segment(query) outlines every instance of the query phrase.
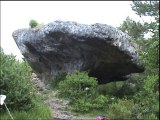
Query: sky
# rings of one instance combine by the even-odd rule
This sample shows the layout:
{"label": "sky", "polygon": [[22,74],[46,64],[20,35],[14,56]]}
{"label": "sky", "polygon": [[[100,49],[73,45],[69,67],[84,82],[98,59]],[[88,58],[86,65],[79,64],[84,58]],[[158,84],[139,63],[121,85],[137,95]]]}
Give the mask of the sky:
{"label": "sky", "polygon": [[29,22],[31,19],[35,19],[38,23],[48,24],[46,23],[52,22],[56,20],[70,21],[74,21],[80,23],[87,24],[102,23],[110,25],[114,27],[116,27],[120,26],[126,18],[128,16],[136,21],[137,21],[141,18],[137,15],[136,15],[134,11],[132,11],[131,6],[132,1],[1,1],[1,46],[6,54],[11,54],[15,55],[17,59],[21,59],[23,57],[14,40],[12,37],[12,32],[18,29],[25,28],[29,28]]}

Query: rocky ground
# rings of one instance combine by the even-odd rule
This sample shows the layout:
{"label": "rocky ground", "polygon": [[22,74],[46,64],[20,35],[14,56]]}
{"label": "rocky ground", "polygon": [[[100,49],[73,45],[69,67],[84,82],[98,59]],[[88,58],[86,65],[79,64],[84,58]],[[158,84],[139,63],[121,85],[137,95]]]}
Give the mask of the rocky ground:
{"label": "rocky ground", "polygon": [[52,90],[42,82],[41,81],[34,72],[33,74],[32,72],[32,80],[36,87],[38,94],[41,94],[45,96],[44,103],[48,104],[52,111],[54,117],[49,120],[95,120],[95,118],[80,116],[76,116],[71,113],[72,112],[67,111],[67,107],[68,101],[62,100],[60,99],[56,96],[57,92]]}

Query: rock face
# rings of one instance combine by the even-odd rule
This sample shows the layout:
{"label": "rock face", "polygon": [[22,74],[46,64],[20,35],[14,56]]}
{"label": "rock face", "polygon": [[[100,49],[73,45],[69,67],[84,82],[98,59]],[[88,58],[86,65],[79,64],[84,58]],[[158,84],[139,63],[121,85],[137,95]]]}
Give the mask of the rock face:
{"label": "rock face", "polygon": [[66,73],[70,73],[76,70],[88,71],[90,76],[96,77],[100,85],[108,82],[115,81],[126,80],[128,75],[132,73],[139,73],[144,71],[144,67],[138,59],[137,53],[135,49],[130,42],[130,39],[128,35],[113,27],[105,24],[100,24],[98,23],[90,25],[75,23],[77,22],[65,21],[55,21],[46,25],[42,26],[42,28],[36,28],[22,29],[14,31],[12,35],[18,47],[25,58],[36,73],[45,81],[50,79],[54,80],[57,75],[60,75]]}

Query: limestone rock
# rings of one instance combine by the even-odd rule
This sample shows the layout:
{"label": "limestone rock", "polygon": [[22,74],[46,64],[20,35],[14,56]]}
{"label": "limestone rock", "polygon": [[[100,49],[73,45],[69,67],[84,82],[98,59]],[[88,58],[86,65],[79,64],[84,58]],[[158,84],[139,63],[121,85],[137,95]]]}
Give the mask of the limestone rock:
{"label": "limestone rock", "polygon": [[55,21],[47,24],[38,29],[32,29],[30,28],[26,29],[22,29],[14,31],[12,35],[18,47],[25,58],[36,73],[46,82],[51,79],[53,79],[58,75],[66,73],[70,73],[76,70],[88,71],[90,76],[96,77],[99,83],[101,84],[109,82],[114,81],[126,80],[128,76],[132,73],[139,73],[144,71],[144,68],[141,62],[138,58],[138,54],[130,41],[130,37],[126,34],[119,30],[111,26],[104,24],[97,23],[89,25],[85,24],[80,24],[75,22],[69,21],[62,21],[58,20],[60,21]]}

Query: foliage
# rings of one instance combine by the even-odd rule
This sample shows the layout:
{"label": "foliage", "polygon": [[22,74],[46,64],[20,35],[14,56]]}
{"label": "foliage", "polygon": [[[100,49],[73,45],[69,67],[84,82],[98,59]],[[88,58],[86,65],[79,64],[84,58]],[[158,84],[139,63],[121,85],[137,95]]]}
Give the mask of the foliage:
{"label": "foliage", "polygon": [[[156,75],[159,73],[159,2],[157,1],[152,1],[148,2],[148,1],[143,2],[139,1],[134,1],[132,7],[133,10],[139,15],[149,16],[155,19],[151,22],[146,24],[147,28],[148,31],[152,33],[150,38],[145,38],[138,40],[142,42],[141,47],[141,51],[139,51],[139,54],[143,61],[146,69],[144,73],[145,74],[140,75],[141,79],[143,77],[142,81],[148,79],[148,76]],[[143,83],[144,82],[141,82],[142,84],[139,85],[143,86]],[[137,43],[139,43],[138,41]]]}
{"label": "foliage", "polygon": [[116,82],[111,82],[103,85],[99,85],[97,89],[99,93],[99,94],[108,95],[115,95],[118,89],[120,89],[115,85],[117,85]]}
{"label": "foliage", "polygon": [[78,72],[77,70],[77,72],[70,74],[67,75],[65,80],[60,82],[59,85],[59,96],[69,100],[70,102],[71,107],[70,109],[77,112],[89,112],[87,111],[95,109],[99,108],[102,108],[107,100],[103,95],[99,95],[96,90],[98,85],[96,79],[92,77],[89,77],[87,73],[85,72]]}
{"label": "foliage", "polygon": [[[85,76],[76,74],[72,76],[68,77],[62,82],[60,82],[60,89],[61,96],[65,97],[65,98],[70,100],[71,109],[78,112],[85,112],[99,109],[100,110],[107,110],[107,115],[111,119],[159,119],[159,81],[158,77],[159,69],[159,5],[159,1],[133,1],[132,8],[140,17],[145,16],[149,16],[155,19],[151,22],[137,22],[128,17],[126,19],[119,28],[121,30],[129,34],[131,42],[137,50],[140,57],[144,64],[145,68],[145,72],[140,74],[135,74],[131,75],[131,77],[128,81],[108,83],[105,85],[98,85],[100,86],[95,85],[92,90],[92,92],[84,90],[88,85],[92,83],[87,84],[86,82],[89,78]],[[146,38],[145,35],[150,33],[150,37]]]}
{"label": "foliage", "polygon": [[[39,100],[34,100],[35,105],[36,106],[28,111],[11,111],[11,113],[14,119],[17,120],[22,120],[26,119],[27,120],[31,119],[32,120],[32,119],[37,120],[42,120],[51,118],[51,111],[49,107],[41,101]],[[4,111],[2,111],[0,112],[1,120],[9,120],[10,118],[10,117],[6,111],[5,109]]]}
{"label": "foliage", "polygon": [[142,24],[143,23],[137,22],[136,22],[133,20],[128,16],[125,21],[123,21],[122,25],[119,27],[118,28],[124,32],[126,32],[130,37],[131,35],[132,39],[137,40],[138,38],[138,41],[141,37],[141,40],[144,36],[144,31],[146,33],[147,32],[147,28],[146,24],[148,24],[146,22]]}
{"label": "foliage", "polygon": [[118,119],[116,120],[125,119],[131,119],[132,117],[132,109],[134,105],[134,102],[132,100],[122,99],[118,99],[118,101],[114,103],[110,104],[109,103],[109,108],[107,112],[107,117],[108,115],[109,119]]}
{"label": "foliage", "polygon": [[[132,9],[136,12],[136,14],[140,15],[140,17],[145,16],[149,16],[155,19],[151,22],[143,22],[145,23],[135,22],[135,21],[128,18],[123,23],[119,28],[123,31],[127,32],[131,37],[132,42],[133,42],[137,43],[139,47],[138,46],[139,50],[138,51],[140,56],[144,63],[146,69],[144,73],[137,75],[133,75],[131,79],[134,84],[135,84],[137,93],[132,97],[132,100],[134,100],[135,105],[133,108],[132,113],[134,113],[132,117],[132,118],[137,119],[158,119],[159,117],[159,88],[158,90],[159,84],[158,74],[159,72],[159,1],[134,1],[132,5]],[[150,38],[146,38],[143,36],[147,33],[150,33]]]}
{"label": "foliage", "polygon": [[[136,12],[136,14],[145,16],[149,16],[155,19],[149,23],[146,23],[147,32],[148,31],[152,33],[151,36],[151,38],[147,40],[146,44],[144,44],[144,51],[148,50],[147,51],[146,53],[149,53],[147,52],[154,50],[152,49],[157,50],[157,51],[152,55],[157,57],[156,59],[156,61],[158,57],[157,56],[158,55],[157,52],[158,52],[157,48],[159,48],[159,43],[158,45],[159,41],[159,1],[152,1],[148,2],[148,1],[143,2],[139,1],[134,1],[132,5],[132,9]],[[156,57],[152,58],[154,59]],[[143,58],[145,58],[144,56]]]}
{"label": "foliage", "polygon": [[143,88],[146,93],[147,91],[148,95],[149,93],[153,94],[154,93],[158,90],[158,85],[157,87],[158,83],[157,85],[158,81],[158,75],[149,75],[151,76],[147,76],[147,78],[144,82]]}
{"label": "foliage", "polygon": [[[157,120],[158,118],[158,101],[159,100],[155,101],[152,100],[156,100],[152,98],[154,97],[150,98],[147,96],[143,99],[142,98],[140,95],[143,95],[138,93],[139,95],[140,96],[136,96],[134,99],[130,99],[130,100],[125,98],[121,99],[117,99],[117,101],[113,102],[110,104],[109,105],[107,112],[107,116],[111,119],[118,119],[116,120],[123,119],[148,119],[148,120],[152,119]],[[153,104],[152,102],[156,103],[154,104],[156,105],[152,106]],[[138,99],[140,100],[137,100]]]}
{"label": "foliage", "polygon": [[127,95],[129,98],[129,96],[133,96],[136,92],[137,91],[134,83],[132,83],[128,80],[129,81],[125,81],[111,82],[103,85],[99,85],[98,88],[99,95],[100,94],[102,94],[106,96],[107,95],[114,97],[122,98]]}
{"label": "foliage", "polygon": [[[120,29],[123,31],[128,31],[128,33],[131,37],[132,42],[133,42],[137,43],[139,47],[138,48],[137,46],[140,57],[143,61],[146,69],[144,73],[143,74],[135,75],[132,76],[132,80],[136,83],[136,85],[140,91],[139,87],[140,88],[142,88],[143,84],[143,81],[147,79],[147,76],[153,73],[155,74],[155,75],[159,73],[159,1],[134,1],[132,5],[132,8],[136,13],[137,14],[141,16],[149,16],[153,18],[154,20],[150,22],[143,22],[145,23],[136,22],[133,20],[127,18],[119,28]],[[147,33],[150,33],[150,38],[146,38],[143,36]],[[140,29],[140,31],[137,30]],[[141,35],[141,36],[139,35],[140,33]],[[133,27],[130,27],[131,26]]]}
{"label": "foliage", "polygon": [[[59,92],[60,96],[63,97],[67,98],[74,102],[74,99],[83,98],[84,96],[89,97],[93,97],[96,93],[97,82],[95,78],[89,77],[88,76],[86,72],[76,72],[72,74],[69,74],[67,75],[65,80],[60,82],[59,85],[59,89],[60,87]],[[90,89],[86,90],[87,86]]]}
{"label": "foliage", "polygon": [[146,68],[147,72],[145,73],[153,73],[157,74],[159,70],[159,38],[152,38],[150,39],[149,39],[148,43],[144,44],[145,46],[143,50],[143,52],[141,52],[141,55],[143,59],[145,66],[146,64]]}
{"label": "foliage", "polygon": [[31,70],[31,69],[26,62],[23,62],[17,61],[13,55],[5,55],[2,49],[0,51],[0,56],[1,56],[0,60],[2,64],[1,65],[0,85],[0,87],[1,94],[3,94],[7,96],[7,98],[5,101],[7,105],[10,109],[23,110],[27,110],[33,107],[34,103],[33,104],[32,100],[35,95],[34,89],[32,84],[30,80]]}
{"label": "foliage", "polygon": [[73,104],[71,104],[70,110],[77,112],[80,112],[81,113],[89,111],[92,107],[92,104],[89,102],[85,100],[87,99],[84,98],[82,99],[77,99],[75,103]]}
{"label": "foliage", "polygon": [[133,1],[132,10],[136,12],[136,15],[137,13],[140,17],[142,15],[147,16],[155,16],[159,15],[159,1],[144,1],[146,2],[138,1]]}
{"label": "foliage", "polygon": [[136,101],[139,106],[139,108],[140,109],[136,110],[139,118],[144,119],[150,119],[147,117],[152,116],[153,113],[156,117],[160,116],[158,115],[159,107],[159,97],[158,99],[159,93],[157,84],[158,82],[158,75],[152,75],[148,76],[146,80],[145,80],[143,84],[144,84],[142,90],[134,96],[135,101]]}
{"label": "foliage", "polygon": [[33,28],[37,26],[38,26],[38,22],[35,20],[30,20],[29,25],[32,29]]}

